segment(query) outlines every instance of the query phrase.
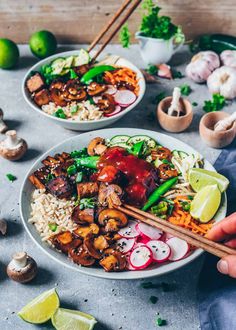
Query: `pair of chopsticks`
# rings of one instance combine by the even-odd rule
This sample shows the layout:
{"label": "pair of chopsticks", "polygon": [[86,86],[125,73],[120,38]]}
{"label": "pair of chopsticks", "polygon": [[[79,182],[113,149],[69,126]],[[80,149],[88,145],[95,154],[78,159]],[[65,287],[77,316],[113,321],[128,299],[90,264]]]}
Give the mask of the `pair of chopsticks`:
{"label": "pair of chopsticks", "polygon": [[128,8],[127,12],[118,24],[113,30],[105,39],[100,47],[95,54],[92,59],[93,61],[97,58],[107,45],[113,38],[122,26],[127,20],[138,6],[141,2],[143,0],[126,0],[121,6],[111,19],[102,29],[95,38],[92,42],[88,48],[88,52],[90,52],[98,43],[113,26],[121,15],[123,14],[127,7],[131,4],[130,8]]}
{"label": "pair of chopsticks", "polygon": [[152,214],[148,213],[129,205],[125,204],[122,206],[113,206],[122,212],[151,226],[159,229],[170,234],[186,241],[191,245],[204,250],[220,258],[222,258],[228,255],[236,254],[236,250],[219,243],[214,242],[206,238],[192,232],[182,227],[177,226]]}

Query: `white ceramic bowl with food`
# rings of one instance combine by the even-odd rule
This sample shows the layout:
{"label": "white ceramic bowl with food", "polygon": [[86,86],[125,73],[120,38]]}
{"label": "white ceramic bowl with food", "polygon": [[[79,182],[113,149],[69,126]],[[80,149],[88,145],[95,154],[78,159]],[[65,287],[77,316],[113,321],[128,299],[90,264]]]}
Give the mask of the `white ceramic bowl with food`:
{"label": "white ceramic bowl with food", "polygon": [[[114,66],[122,67],[126,67],[132,70],[137,74],[137,78],[139,87],[139,92],[136,99],[133,103],[126,107],[120,112],[109,117],[103,117],[97,120],[73,120],[63,119],[50,115],[43,111],[40,107],[36,105],[26,87],[26,83],[32,72],[39,71],[42,66],[50,63],[54,60],[61,57],[76,56],[79,54],[79,50],[75,51],[69,51],[56,54],[45,59],[40,61],[29,69],[23,80],[22,87],[22,91],[24,98],[31,108],[35,111],[48,118],[48,120],[57,124],[67,129],[78,131],[88,131],[102,128],[111,125],[121,118],[133,109],[139,104],[142,99],[144,95],[146,86],[145,84],[145,80],[140,70],[133,64],[129,61],[124,58],[119,57],[118,56]],[[100,56],[99,61],[104,59]]]}
{"label": "white ceramic bowl with food", "polygon": [[[32,194],[35,188],[27,178],[37,169],[42,166],[41,162],[46,156],[64,152],[70,152],[80,148],[87,147],[88,143],[94,138],[100,136],[109,139],[118,134],[125,135],[129,134],[130,136],[137,135],[147,135],[157,141],[162,145],[173,150],[183,150],[190,154],[195,154],[198,152],[188,145],[172,137],[152,131],[129,128],[113,128],[97,131],[89,132],[73,137],[54,147],[39,158],[28,172],[25,178],[21,189],[20,198],[20,207],[21,217],[26,230],[32,239],[48,257],[52,258],[52,263],[56,261],[72,270],[93,276],[110,279],[139,279],[152,277],[162,275],[175,270],[189,263],[201,255],[203,251],[199,249],[194,250],[189,256],[181,260],[170,263],[156,264],[143,270],[133,271],[113,272],[109,273],[104,271],[104,269],[96,267],[82,267],[72,263],[67,256],[59,252],[42,240],[34,225],[28,222],[31,210],[31,202]],[[221,205],[217,213],[214,217],[214,221],[219,221],[225,217],[227,204],[225,192],[222,196],[222,200]],[[213,166],[205,159],[205,169],[215,171]]]}

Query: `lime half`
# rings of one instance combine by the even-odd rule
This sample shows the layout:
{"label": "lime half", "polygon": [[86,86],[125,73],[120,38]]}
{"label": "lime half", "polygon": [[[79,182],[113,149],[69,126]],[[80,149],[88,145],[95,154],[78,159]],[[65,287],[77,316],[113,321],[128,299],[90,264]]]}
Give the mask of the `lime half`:
{"label": "lime half", "polygon": [[95,318],[92,316],[79,311],[70,310],[68,309],[59,308],[52,317],[52,322],[54,327],[58,330],[92,330],[97,322]]}
{"label": "lime half", "polygon": [[220,205],[221,199],[221,193],[216,184],[214,185],[210,185],[206,186],[199,191],[195,196],[192,202],[191,203],[190,212],[192,217],[199,220],[200,222],[205,223],[209,222],[213,217],[217,211]]}
{"label": "lime half", "polygon": [[45,322],[49,320],[55,312],[59,306],[59,298],[55,289],[50,290],[43,293],[37,297],[24,307],[23,308],[18,314],[24,321],[36,324],[40,324]]}
{"label": "lime half", "polygon": [[198,192],[199,191],[204,187],[208,185],[212,185],[217,184],[218,187],[221,192],[224,192],[227,188],[229,184],[229,180],[225,177],[219,173],[203,169],[195,168],[194,168],[189,171],[189,180],[190,184],[194,191]]}

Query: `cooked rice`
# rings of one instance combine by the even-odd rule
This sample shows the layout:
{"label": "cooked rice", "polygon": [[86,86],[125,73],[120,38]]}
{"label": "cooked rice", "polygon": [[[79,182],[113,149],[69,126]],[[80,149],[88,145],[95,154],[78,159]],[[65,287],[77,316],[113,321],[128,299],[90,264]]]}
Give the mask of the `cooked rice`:
{"label": "cooked rice", "polygon": [[[76,228],[76,224],[74,224],[70,218],[72,213],[75,202],[66,200],[60,200],[50,194],[46,194],[44,190],[40,190],[38,189],[33,192],[32,196],[31,209],[31,216],[27,222],[34,224],[41,237],[43,241],[48,241],[49,244],[51,242],[47,239],[53,234],[56,234],[64,230],[68,230],[71,231]],[[56,224],[58,228],[54,232],[49,228],[49,224]]]}
{"label": "cooked rice", "polygon": [[96,105],[92,104],[88,101],[83,101],[79,103],[73,102],[64,107],[57,106],[55,103],[51,102],[48,104],[42,106],[42,110],[46,113],[53,116],[58,109],[62,109],[67,117],[67,120],[76,121],[76,120],[87,121],[96,120],[100,119],[103,115],[103,112],[99,110],[99,109]]}

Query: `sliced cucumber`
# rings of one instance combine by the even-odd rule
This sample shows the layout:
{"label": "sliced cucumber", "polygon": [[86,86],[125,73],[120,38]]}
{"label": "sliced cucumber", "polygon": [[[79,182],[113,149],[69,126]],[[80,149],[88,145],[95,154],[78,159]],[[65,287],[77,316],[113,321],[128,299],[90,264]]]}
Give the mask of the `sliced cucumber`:
{"label": "sliced cucumber", "polygon": [[63,58],[59,58],[55,59],[51,64],[52,72],[52,74],[57,75],[61,74],[61,72],[62,72],[65,65],[65,59]]}
{"label": "sliced cucumber", "polygon": [[82,49],[81,49],[78,56],[74,56],[73,65],[74,66],[79,66],[87,64],[90,62],[90,56],[88,52],[86,50]]}
{"label": "sliced cucumber", "polygon": [[144,135],[137,135],[132,137],[127,141],[128,146],[129,145],[132,145],[136,143],[141,141],[145,141],[147,143],[148,147],[152,149],[156,147],[157,146],[157,142],[155,140],[148,136]]}
{"label": "sliced cucumber", "polygon": [[118,142],[114,144],[111,144],[111,147],[118,146],[116,147],[121,147],[125,149],[129,149],[131,147],[124,142]]}
{"label": "sliced cucumber", "polygon": [[110,141],[111,144],[113,145],[119,143],[126,143],[130,138],[130,136],[126,135],[116,135],[118,136],[114,136]]}
{"label": "sliced cucumber", "polygon": [[179,158],[183,159],[189,156],[189,154],[183,151],[177,150],[173,150],[172,153],[173,156]]}
{"label": "sliced cucumber", "polygon": [[72,67],[73,59],[74,61],[74,56],[68,56],[70,57],[66,57],[65,60],[65,64],[64,68],[68,68],[68,69]]}

